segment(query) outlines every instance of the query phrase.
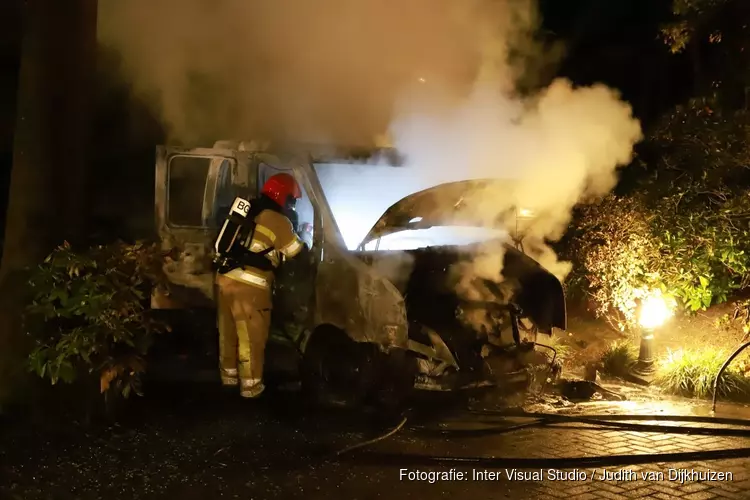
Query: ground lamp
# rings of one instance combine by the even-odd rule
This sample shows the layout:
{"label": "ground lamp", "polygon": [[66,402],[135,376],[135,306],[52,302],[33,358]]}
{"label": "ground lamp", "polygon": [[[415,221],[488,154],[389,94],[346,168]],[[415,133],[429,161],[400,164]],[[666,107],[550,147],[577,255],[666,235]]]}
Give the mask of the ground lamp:
{"label": "ground lamp", "polygon": [[636,382],[648,385],[653,379],[655,373],[654,352],[654,333],[659,328],[671,317],[672,312],[669,306],[663,297],[658,294],[653,294],[643,300],[640,308],[638,320],[641,333],[639,355],[638,360],[631,370],[631,378]]}

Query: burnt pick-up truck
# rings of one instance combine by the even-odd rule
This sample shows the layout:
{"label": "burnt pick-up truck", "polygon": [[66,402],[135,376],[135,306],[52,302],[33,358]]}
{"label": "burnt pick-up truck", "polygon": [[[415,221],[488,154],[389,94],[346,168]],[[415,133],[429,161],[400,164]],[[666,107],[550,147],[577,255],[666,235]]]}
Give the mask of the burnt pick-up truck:
{"label": "burnt pick-up truck", "polygon": [[[284,263],[275,290],[271,342],[295,347],[303,391],[318,403],[354,405],[371,401],[397,401],[414,389],[451,391],[480,386],[501,385],[528,372],[527,364],[548,360],[536,352],[543,339],[538,338],[566,328],[565,299],[561,282],[518,248],[519,234],[510,234],[504,227],[482,228],[482,236],[462,245],[417,244],[411,249],[389,250],[388,238],[448,226],[478,224],[469,218],[462,220],[456,209],[470,203],[472,193],[508,182],[493,180],[475,180],[444,184],[407,196],[386,211],[355,251],[347,248],[317,173],[323,164],[348,162],[344,160],[315,158],[309,154],[282,156],[235,147],[188,149],[157,147],[155,204],[157,229],[164,249],[173,251],[164,266],[171,285],[153,290],[152,308],[176,310],[213,307],[215,290],[211,262],[212,244],[221,221],[219,216],[237,195],[253,199],[267,178],[282,171],[294,175],[303,190],[297,208],[300,226],[308,229],[312,263]],[[479,280],[487,293],[480,302],[457,293],[460,264],[470,263],[490,242],[496,242],[505,262],[496,280]],[[269,349],[268,369],[273,370],[274,360]],[[505,227],[518,225],[504,218]]]}

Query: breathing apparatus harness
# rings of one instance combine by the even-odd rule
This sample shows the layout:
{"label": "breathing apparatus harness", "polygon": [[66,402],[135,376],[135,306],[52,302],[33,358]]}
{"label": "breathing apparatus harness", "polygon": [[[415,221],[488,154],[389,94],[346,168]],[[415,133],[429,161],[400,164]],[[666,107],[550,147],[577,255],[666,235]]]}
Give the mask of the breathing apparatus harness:
{"label": "breathing apparatus harness", "polygon": [[247,266],[261,270],[275,272],[277,269],[267,255],[275,249],[272,247],[256,252],[250,250],[257,226],[255,219],[263,210],[271,210],[282,213],[281,207],[268,197],[262,196],[251,201],[238,197],[234,201],[227,217],[214,244],[215,256],[213,260],[213,269],[222,275],[233,269]]}

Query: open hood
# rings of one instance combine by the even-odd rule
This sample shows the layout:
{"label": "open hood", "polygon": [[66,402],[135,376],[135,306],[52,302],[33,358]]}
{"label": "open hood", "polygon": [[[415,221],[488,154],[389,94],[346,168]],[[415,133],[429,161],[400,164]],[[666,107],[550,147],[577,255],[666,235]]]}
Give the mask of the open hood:
{"label": "open hood", "polygon": [[[511,203],[507,203],[508,209],[490,221],[481,206],[494,199],[511,199],[516,184],[513,180],[481,179],[454,182],[441,184],[410,195],[402,199],[387,209],[360,244],[360,248],[371,241],[399,231],[425,229],[436,226],[488,227],[515,231],[519,220],[527,220],[533,218],[533,214],[527,210],[515,207]],[[515,239],[520,235],[514,234]]]}

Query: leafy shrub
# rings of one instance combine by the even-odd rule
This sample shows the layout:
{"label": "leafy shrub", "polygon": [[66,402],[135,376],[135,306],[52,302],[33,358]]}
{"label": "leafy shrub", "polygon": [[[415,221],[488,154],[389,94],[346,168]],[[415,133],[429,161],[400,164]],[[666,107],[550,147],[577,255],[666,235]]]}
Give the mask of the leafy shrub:
{"label": "leafy shrub", "polygon": [[750,114],[744,110],[733,112],[722,108],[718,94],[707,98],[695,99],[662,118],[655,130],[651,141],[654,157],[654,175],[644,187],[652,235],[657,239],[661,258],[657,269],[665,286],[677,296],[689,311],[697,311],[725,301],[736,291],[750,285],[750,244],[747,237],[750,219],[750,184],[746,173],[750,158],[747,146],[747,134],[750,129]]}
{"label": "leafy shrub", "polygon": [[677,108],[661,120],[646,144],[653,160],[646,165],[646,175],[627,196],[609,196],[596,205],[583,206],[577,214],[571,252],[576,266],[568,285],[594,300],[597,314],[608,319],[612,325],[621,330],[634,326],[637,299],[650,289],[658,289],[681,304],[687,312],[695,312],[725,301],[734,293],[750,285],[750,240],[747,235],[750,224],[750,182],[746,173],[750,158],[746,144],[747,131],[750,127],[750,113],[723,113],[712,108],[714,99],[696,99],[687,106]]}
{"label": "leafy shrub", "polygon": [[[726,351],[718,349],[703,348],[698,350],[682,350],[675,352],[671,352],[659,361],[655,382],[668,392],[677,395],[702,398],[711,397],[713,393],[713,385],[717,374],[729,355]],[[750,395],[750,380],[737,367],[730,365],[722,375],[717,391],[721,397],[740,397]]]}
{"label": "leafy shrub", "polygon": [[140,376],[145,369],[144,358],[154,335],[167,327],[149,317],[148,301],[151,284],[164,281],[161,271],[162,257],[156,246],[143,244],[132,245],[119,242],[105,246],[99,246],[80,253],[76,252],[66,243],[56,249],[31,273],[30,282],[34,299],[26,308],[24,316],[25,330],[34,342],[34,347],[28,358],[29,369],[54,385],[61,381],[67,383],[93,377],[105,399],[111,395],[127,397],[133,392],[140,393]]}
{"label": "leafy shrub", "polygon": [[733,293],[746,287],[750,281],[750,247],[743,228],[737,224],[735,214],[749,209],[727,195],[727,202],[715,208],[700,205],[679,209],[680,199],[693,195],[679,192],[650,206],[635,198],[621,199],[610,197],[597,206],[586,207],[580,220],[577,253],[581,256],[573,286],[581,286],[597,305],[597,315],[606,317],[619,330],[634,326],[637,302],[648,290],[656,288],[673,298],[689,312],[704,310],[714,304],[725,302]]}
{"label": "leafy shrub", "polygon": [[602,354],[601,361],[600,359],[602,373],[608,375],[615,377],[624,377],[632,366],[637,360],[637,352],[633,345],[626,341],[617,341],[609,345]]}
{"label": "leafy shrub", "polygon": [[713,44],[720,43],[723,37],[720,29],[707,30],[705,26],[706,21],[716,23],[715,19],[720,18],[717,14],[723,6],[728,4],[731,0],[671,0],[671,8],[674,19],[660,28],[661,37],[672,53],[679,53],[685,50],[689,43],[696,34],[704,36],[708,42]]}
{"label": "leafy shrub", "polygon": [[[747,286],[750,278],[750,248],[747,243],[746,228],[739,224],[739,215],[750,209],[750,205],[745,199],[747,195],[734,195],[725,191],[717,190],[711,193],[679,192],[667,198],[654,210],[653,229],[654,234],[660,235],[659,242],[661,257],[657,270],[661,275],[663,283],[681,300],[687,309],[694,311],[705,309],[714,303],[722,303],[733,293]],[[688,206],[679,209],[680,200]],[[699,196],[709,198],[704,200],[698,200]],[[698,188],[690,188],[692,192]]]}
{"label": "leafy shrub", "polygon": [[586,293],[595,302],[597,316],[604,317],[615,329],[624,330],[636,323],[637,300],[642,298],[649,286],[653,284],[657,276],[650,271],[659,260],[658,242],[651,236],[646,210],[642,202],[637,197],[619,198],[610,195],[599,204],[582,207],[578,215],[572,255],[577,256],[573,274],[568,285]]}
{"label": "leafy shrub", "polygon": [[715,325],[718,329],[725,330],[730,330],[734,327],[739,327],[742,331],[746,340],[750,334],[750,300],[746,299],[742,300],[738,300],[734,302],[731,313],[724,314],[715,320]]}

